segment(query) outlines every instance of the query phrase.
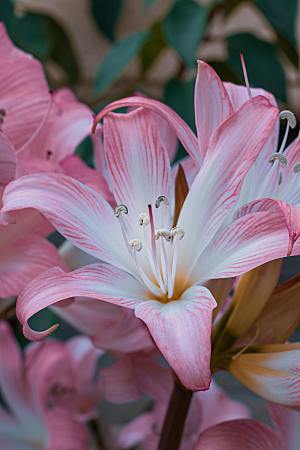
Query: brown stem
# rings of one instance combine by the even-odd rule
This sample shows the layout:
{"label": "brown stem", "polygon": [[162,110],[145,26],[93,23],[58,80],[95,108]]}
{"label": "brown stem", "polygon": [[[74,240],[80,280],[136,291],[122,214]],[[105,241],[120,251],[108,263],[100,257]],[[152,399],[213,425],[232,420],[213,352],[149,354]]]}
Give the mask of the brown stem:
{"label": "brown stem", "polygon": [[172,392],[164,422],[158,448],[158,450],[178,450],[181,442],[186,418],[189,410],[190,403],[192,398],[193,392],[185,389],[182,385],[175,381],[174,387]]}

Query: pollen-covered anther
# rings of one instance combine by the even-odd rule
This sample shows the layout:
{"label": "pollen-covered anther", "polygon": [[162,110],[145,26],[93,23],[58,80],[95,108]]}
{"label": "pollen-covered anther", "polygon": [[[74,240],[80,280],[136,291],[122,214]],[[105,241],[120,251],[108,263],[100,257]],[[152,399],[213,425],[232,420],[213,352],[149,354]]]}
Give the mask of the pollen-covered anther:
{"label": "pollen-covered anther", "polygon": [[173,237],[178,236],[178,239],[181,240],[182,240],[185,234],[184,229],[180,227],[175,227],[170,230],[170,232],[171,238],[175,238]]}
{"label": "pollen-covered anther", "polygon": [[289,125],[291,129],[295,128],[297,123],[295,115],[291,111],[287,110],[282,110],[284,111],[281,111],[279,116],[281,120],[287,119]]}
{"label": "pollen-covered anther", "polygon": [[300,162],[296,162],[298,163],[295,163],[293,167],[293,171],[296,173],[299,173],[300,171]]}
{"label": "pollen-covered anther", "polygon": [[162,196],[158,196],[155,202],[155,207],[158,208],[160,207],[161,203],[162,203],[166,206],[170,205],[169,204],[168,198],[166,196],[160,195]]}
{"label": "pollen-covered anther", "polygon": [[140,226],[149,225],[150,222],[149,219],[148,215],[145,213],[140,213],[139,218],[138,216],[138,221]]}
{"label": "pollen-covered anther", "polygon": [[155,233],[155,239],[157,240],[162,237],[163,238],[167,241],[169,242],[171,239],[171,235],[169,230],[167,229],[157,229]]}
{"label": "pollen-covered anther", "polygon": [[117,218],[120,217],[121,214],[128,214],[128,209],[126,205],[122,204],[118,205],[117,205],[114,210],[114,213]]}
{"label": "pollen-covered anther", "polygon": [[138,251],[138,252],[142,250],[142,242],[138,239],[134,238],[136,239],[131,239],[128,243],[130,247],[134,250]]}
{"label": "pollen-covered anther", "polygon": [[270,163],[274,163],[277,159],[278,160],[281,167],[286,167],[287,163],[287,159],[285,155],[281,153],[275,152],[274,154],[273,152],[269,160]]}

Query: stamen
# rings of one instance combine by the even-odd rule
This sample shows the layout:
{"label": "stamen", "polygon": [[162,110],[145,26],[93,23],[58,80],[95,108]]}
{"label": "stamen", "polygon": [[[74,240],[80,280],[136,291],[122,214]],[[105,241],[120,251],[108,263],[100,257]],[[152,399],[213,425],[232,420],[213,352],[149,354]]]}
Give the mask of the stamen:
{"label": "stamen", "polygon": [[122,204],[118,205],[117,205],[114,210],[115,217],[119,218],[121,215],[122,214],[128,214],[128,207],[126,205]]}
{"label": "stamen", "polygon": [[184,231],[184,229],[180,227],[176,227],[172,228],[170,232],[171,238],[175,238],[173,237],[178,236],[178,239],[181,240],[182,240],[185,234]]}
{"label": "stamen", "polygon": [[51,159],[53,152],[51,150],[47,150],[46,155],[46,159],[49,160]]}
{"label": "stamen", "polygon": [[138,252],[142,250],[142,242],[138,239],[134,238],[136,239],[130,239],[128,243],[130,247],[134,250],[138,251]]}
{"label": "stamen", "polygon": [[298,163],[295,163],[293,167],[293,171],[296,173],[299,173],[300,171],[300,162],[296,162]]}
{"label": "stamen", "polygon": [[156,198],[155,207],[158,208],[159,208],[161,203],[162,203],[166,206],[170,205],[169,204],[168,198],[166,196],[162,195],[160,196],[158,196],[157,200]]}
{"label": "stamen", "polygon": [[246,66],[244,56],[242,52],[240,52],[240,58],[243,72],[245,83],[248,93],[249,99],[253,98],[252,97],[252,95],[249,82]]}
{"label": "stamen", "polygon": [[285,155],[281,153],[275,152],[274,154],[273,152],[269,160],[270,163],[274,163],[277,159],[278,160],[281,167],[286,167],[287,163],[287,159]]}
{"label": "stamen", "polygon": [[156,230],[155,237],[156,241],[157,240],[162,237],[163,238],[168,242],[172,241],[171,240],[171,235],[169,230],[164,228]]}
{"label": "stamen", "polygon": [[149,218],[146,213],[142,213],[140,214],[138,219],[139,223],[140,226],[149,225],[150,221],[149,222]]}
{"label": "stamen", "polygon": [[281,153],[283,153],[287,142],[289,132],[289,128],[295,128],[296,124],[296,119],[294,115],[291,111],[287,110],[285,110],[280,113],[280,119],[285,120],[287,120],[287,123],[285,132],[280,148],[278,152]]}
{"label": "stamen", "polygon": [[297,123],[295,115],[291,111],[287,110],[284,110],[280,112],[279,116],[281,120],[287,120],[289,127],[293,129],[295,128]]}

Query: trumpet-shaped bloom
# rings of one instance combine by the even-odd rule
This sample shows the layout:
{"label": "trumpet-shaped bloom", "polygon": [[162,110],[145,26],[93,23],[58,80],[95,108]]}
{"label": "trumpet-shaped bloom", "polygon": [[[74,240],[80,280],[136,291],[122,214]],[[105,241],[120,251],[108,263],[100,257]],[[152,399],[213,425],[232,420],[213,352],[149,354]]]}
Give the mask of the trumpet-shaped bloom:
{"label": "trumpet-shaped bloom", "polygon": [[23,360],[17,344],[7,323],[0,322],[0,353],[1,357],[0,376],[0,384],[1,394],[6,406],[1,406],[0,443],[2,448],[13,450],[55,449],[68,450],[72,449],[86,450],[88,443],[88,433],[82,422],[95,414],[95,404],[99,400],[100,386],[98,382],[93,381],[97,358],[99,353],[86,338],[76,338],[66,344],[54,341],[32,344],[27,347]]}
{"label": "trumpet-shaped bloom", "polygon": [[209,428],[202,433],[194,450],[237,450],[242,448],[244,450],[297,450],[299,447],[299,436],[300,413],[278,405],[270,404],[269,407],[273,423],[273,428],[254,420],[241,419],[223,422]]}
{"label": "trumpet-shaped bloom", "polygon": [[[106,106],[98,115],[95,120],[94,128],[98,121],[108,112],[120,107],[131,106],[143,106],[157,112],[172,125],[182,143],[191,157],[185,160],[182,164],[186,172],[187,181],[191,182],[197,174],[211,146],[211,139],[218,128],[250,99],[262,95],[275,107],[276,101],[272,94],[262,89],[253,88],[236,85],[232,83],[223,83],[215,71],[206,63],[198,60],[198,70],[195,87],[194,103],[195,107],[195,120],[197,135],[196,137],[185,123],[169,108],[157,101],[141,97],[131,97],[116,101]],[[300,233],[300,199],[299,194],[300,148],[299,137],[285,149],[289,128],[296,127],[296,119],[290,111],[281,111],[280,118],[287,121],[285,135],[279,149],[278,148],[279,121],[277,121],[255,163],[244,179],[242,188],[239,194],[239,200],[231,214],[237,213],[239,209],[249,202],[265,198],[273,199],[267,203],[263,203],[262,207],[266,209],[280,208],[284,214],[290,235],[289,253],[292,253],[293,246]]]}
{"label": "trumpet-shaped bloom", "polygon": [[96,191],[63,174],[34,174],[10,183],[3,196],[3,212],[7,213],[26,208],[34,208],[41,212],[64,236],[80,248],[103,261],[77,270],[69,274],[57,269],[52,269],[34,280],[24,291],[18,302],[18,316],[28,337],[38,339],[48,334],[53,328],[41,333],[30,329],[28,319],[39,310],[67,298],[76,296],[89,297],[133,309],[137,317],[144,321],[158,347],[185,386],[193,390],[207,389],[210,381],[210,338],[212,311],[216,304],[212,295],[205,285],[208,279],[236,276],[266,261],[287,255],[288,235],[283,215],[275,211],[263,211],[250,207],[237,218],[228,222],[237,201],[243,180],[273,131],[279,111],[261,96],[248,101],[235,113],[225,120],[212,136],[205,160],[183,204],[177,224],[173,224],[172,211],[174,189],[168,154],[158,131],[158,124],[150,111],[140,108],[127,114],[110,114],[104,119],[104,146],[114,199],[117,205],[114,210]]}

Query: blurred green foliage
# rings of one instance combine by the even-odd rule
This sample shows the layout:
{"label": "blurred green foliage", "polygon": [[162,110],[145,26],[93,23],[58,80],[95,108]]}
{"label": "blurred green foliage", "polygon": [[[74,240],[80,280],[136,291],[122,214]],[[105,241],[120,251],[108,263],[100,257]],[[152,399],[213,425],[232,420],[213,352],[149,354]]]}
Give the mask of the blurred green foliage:
{"label": "blurred green foliage", "polygon": [[[124,0],[85,0],[90,12],[91,19],[98,28],[99,32],[110,44],[106,53],[89,81],[89,96],[83,99],[96,110],[117,96],[127,95],[141,89],[146,95],[152,95],[151,89],[147,89],[147,77],[160,56],[168,49],[177,55],[178,69],[170,78],[163,80],[157,90],[159,96],[176,110],[193,126],[192,108],[193,102],[193,83],[196,73],[196,59],[201,55],[202,45],[213,40],[209,31],[212,22],[218,13],[226,20],[245,4],[251,5],[272,29],[274,37],[268,42],[247,31],[232,35],[225,35],[223,40],[225,45],[224,57],[217,61],[214,59],[207,61],[216,68],[223,79],[235,82],[244,83],[239,58],[240,50],[245,56],[251,85],[262,87],[271,91],[279,101],[285,103],[287,99],[285,70],[286,58],[297,68],[298,58],[296,31],[298,0],[251,0],[211,0],[203,5],[198,0],[174,0],[169,3],[163,15],[149,25],[148,29],[132,30],[130,34],[119,36],[118,25],[126,11]],[[72,40],[65,29],[51,17],[31,12],[20,13],[21,0],[5,0],[0,3],[0,18],[6,25],[10,35],[18,46],[34,55],[44,63],[47,72],[47,64],[50,60],[60,66],[65,75],[64,84],[68,84],[78,91],[78,87],[82,81],[81,67],[73,48]],[[135,77],[129,80],[123,78],[127,68],[134,59],[137,63],[138,71]],[[145,14],[157,6],[157,0],[139,0],[145,9]],[[113,89],[115,85],[120,86],[116,95]],[[50,76],[49,82],[53,84]]]}

